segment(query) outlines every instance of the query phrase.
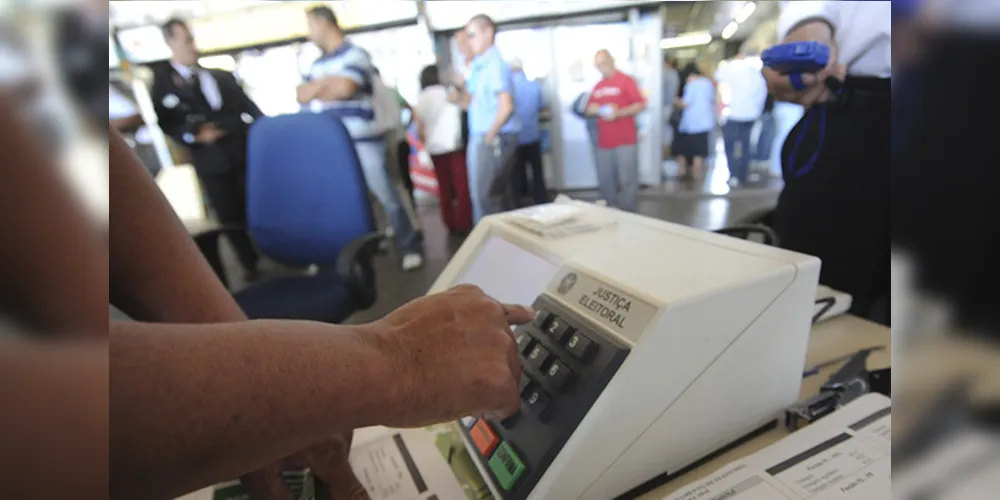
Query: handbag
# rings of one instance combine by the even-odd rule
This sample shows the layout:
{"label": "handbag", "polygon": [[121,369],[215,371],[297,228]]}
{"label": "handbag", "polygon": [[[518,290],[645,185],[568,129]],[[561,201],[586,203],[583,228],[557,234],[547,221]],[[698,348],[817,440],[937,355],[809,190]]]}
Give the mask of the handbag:
{"label": "handbag", "polygon": [[417,136],[414,125],[407,130],[406,138],[410,147],[409,164],[409,170],[414,189],[437,196],[439,192],[438,183],[434,169],[433,161],[427,152],[422,142]]}

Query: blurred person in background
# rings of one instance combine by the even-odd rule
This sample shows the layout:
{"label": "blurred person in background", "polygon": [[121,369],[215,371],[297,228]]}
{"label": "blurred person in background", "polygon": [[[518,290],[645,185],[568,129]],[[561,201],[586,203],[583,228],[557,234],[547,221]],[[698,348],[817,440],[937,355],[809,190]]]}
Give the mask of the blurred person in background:
{"label": "blurred person in background", "polygon": [[664,57],[661,92],[662,93],[663,113],[662,154],[662,159],[665,160],[671,157],[671,147],[674,140],[676,121],[674,118],[675,108],[675,101],[679,94],[680,86],[680,76],[677,70],[677,61],[669,57]]}
{"label": "blurred person in background", "polygon": [[703,174],[704,162],[709,153],[709,134],[715,128],[716,122],[715,97],[715,87],[712,81],[703,75],[697,64],[693,62],[687,65],[683,72],[686,76],[684,82],[681,96],[675,100],[675,104],[682,112],[673,148],[682,178],[688,181],[700,180]]}
{"label": "blurred person in background", "polygon": [[728,107],[729,113],[722,127],[725,149],[730,175],[729,182],[731,186],[737,187],[747,183],[751,158],[751,135],[753,127],[761,115],[767,98],[767,86],[757,63],[748,57],[756,56],[755,49],[745,48],[741,54],[719,66],[714,77],[722,92],[729,97]]}
{"label": "blurred person in background", "polygon": [[426,151],[431,157],[438,183],[440,212],[444,223],[452,235],[465,235],[472,229],[472,213],[465,153],[462,141],[462,109],[448,99],[448,89],[441,83],[437,66],[427,66],[421,71],[420,78],[421,91],[417,102],[415,116],[419,136],[423,143]]}
{"label": "blurred person in background", "polygon": [[469,78],[464,82],[454,81],[458,91],[454,98],[468,113],[470,136],[467,159],[474,224],[482,217],[514,208],[513,192],[510,183],[510,173],[516,161],[520,123],[515,113],[513,80],[510,68],[494,44],[495,40],[496,26],[492,19],[485,15],[476,15],[468,22],[464,29],[473,57]]}
{"label": "blurred person in background", "polygon": [[[542,88],[539,82],[528,79],[524,72],[522,60],[514,58],[509,63],[513,76],[515,111],[521,125],[518,140],[517,161],[512,171],[512,187],[516,203],[519,207],[521,199],[530,193],[534,204],[540,204],[548,201],[548,195],[545,183],[542,161],[541,134],[541,119],[546,116],[547,110],[545,106]],[[528,178],[530,164],[530,185]]]}
{"label": "blurred person in background", "polygon": [[421,236],[416,232],[398,191],[394,187],[387,169],[386,145],[373,104],[373,68],[368,52],[346,40],[333,11],[328,6],[317,6],[309,9],[306,16],[309,29],[309,39],[324,52],[312,65],[309,81],[297,88],[297,99],[300,104],[307,105],[314,112],[329,113],[342,121],[352,137],[369,188],[375,196],[389,220],[397,250],[401,256],[401,266],[404,271],[415,270],[423,265]]}
{"label": "blurred person in background", "polygon": [[111,77],[109,81],[108,114],[111,126],[120,133],[125,141],[136,153],[140,160],[155,179],[161,168],[153,142],[152,134],[146,125],[131,95],[131,91],[125,82]]}
{"label": "blurred person in background", "polygon": [[[155,69],[151,95],[159,125],[166,134],[189,149],[195,170],[219,223],[246,228],[246,211],[247,137],[249,126],[263,114],[247,95],[232,73],[221,70],[201,68],[198,61],[199,52],[188,26],[184,21],[174,18],[165,22],[161,27],[164,38],[172,53],[169,63]],[[245,279],[250,282],[257,278],[258,254],[249,236],[244,233],[228,235],[245,273]]]}
{"label": "blurred person in background", "polygon": [[[815,74],[801,74],[802,88],[797,90],[788,77],[766,68],[762,71],[775,98],[800,104],[807,108],[806,114],[789,134],[782,151],[785,187],[779,198],[774,225],[784,247],[819,257],[823,263],[819,282],[852,295],[851,313],[887,324],[889,320],[890,246],[889,235],[891,59],[891,6],[889,2],[788,2],[783,4],[779,22],[779,38],[782,42],[816,41],[831,47],[829,66]],[[828,76],[843,81],[839,96],[825,84]]]}
{"label": "blurred person in background", "polygon": [[94,69],[101,67],[107,57],[108,39],[108,2],[97,0],[86,0],[74,8],[57,10],[54,15],[55,19],[56,46],[58,63],[70,94],[86,111],[93,122],[103,124],[97,128],[103,133],[105,124],[103,85],[105,76],[102,71]]}
{"label": "blurred person in background", "polygon": [[574,115],[584,120],[588,139],[595,159],[598,141],[598,118],[587,114],[587,105],[589,101],[591,92],[589,90],[580,93],[572,103],[571,108]]}
{"label": "blurred person in background", "polygon": [[633,212],[637,210],[639,180],[638,175],[637,131],[635,116],[646,108],[646,102],[633,78],[618,70],[609,51],[602,49],[595,54],[595,65],[602,77],[591,92],[586,109],[587,114],[598,118],[598,133],[596,161],[599,189],[604,200],[611,206]]}
{"label": "blurred person in background", "polygon": [[764,108],[758,121],[759,127],[758,137],[753,146],[751,157],[751,170],[759,172],[766,177],[770,176],[771,170],[770,163],[775,140],[776,120],[774,116],[775,99],[772,94],[768,94],[765,100]]}
{"label": "blurred person in background", "polygon": [[398,120],[394,121],[390,131],[385,132],[385,138],[388,150],[388,165],[398,165],[398,172],[404,188],[408,195],[408,200],[411,207],[415,205],[414,185],[409,170],[409,145],[406,139],[406,130],[412,119],[413,108],[400,93],[396,87],[386,85],[378,67],[372,66],[375,77],[373,80],[376,103],[379,98],[379,88],[383,88],[388,97],[392,102],[399,116]]}

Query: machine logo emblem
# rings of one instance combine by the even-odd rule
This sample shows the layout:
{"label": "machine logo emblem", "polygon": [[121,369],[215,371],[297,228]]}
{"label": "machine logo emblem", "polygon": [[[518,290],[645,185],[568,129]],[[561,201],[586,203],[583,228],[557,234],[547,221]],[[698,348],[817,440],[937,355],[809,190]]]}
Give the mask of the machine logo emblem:
{"label": "machine logo emblem", "polygon": [[577,281],[577,274],[572,272],[564,276],[558,286],[557,291],[561,294],[565,294],[569,292],[575,285]]}

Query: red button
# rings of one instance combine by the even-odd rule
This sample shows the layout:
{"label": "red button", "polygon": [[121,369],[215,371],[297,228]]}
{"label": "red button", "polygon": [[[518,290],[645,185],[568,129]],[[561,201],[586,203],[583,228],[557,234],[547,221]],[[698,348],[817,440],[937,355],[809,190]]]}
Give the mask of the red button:
{"label": "red button", "polygon": [[470,429],[470,435],[481,454],[488,458],[500,441],[489,425],[485,420],[481,419]]}

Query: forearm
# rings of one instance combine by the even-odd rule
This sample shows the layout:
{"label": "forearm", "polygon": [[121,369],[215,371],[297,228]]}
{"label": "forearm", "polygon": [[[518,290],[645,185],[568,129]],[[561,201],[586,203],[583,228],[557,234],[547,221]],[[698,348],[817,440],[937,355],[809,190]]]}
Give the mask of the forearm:
{"label": "forearm", "polygon": [[136,320],[165,322],[210,322],[243,320],[245,316],[204,259],[191,237],[155,183],[117,134],[109,132],[109,181],[115,216],[111,218],[109,245],[110,272],[105,282],[111,285],[111,302]]}
{"label": "forearm", "polygon": [[328,77],[314,82],[315,87],[313,98],[319,99],[325,101],[334,101],[350,99],[355,93],[357,89],[357,83],[349,78],[337,77]]}
{"label": "forearm", "polygon": [[111,404],[111,475],[119,498],[168,498],[257,469],[343,430],[384,423],[387,416],[405,409],[391,407],[401,394],[389,362],[364,328],[291,321],[256,321],[207,325],[162,325],[120,322],[112,325],[110,366],[115,375],[110,384]]}
{"label": "forearm", "polygon": [[620,110],[619,114],[627,117],[634,116],[643,111],[646,107],[646,101],[641,101],[632,104]]}
{"label": "forearm", "polygon": [[0,461],[4,464],[4,473],[0,475],[0,490],[6,498],[108,498],[109,489],[107,469],[109,428],[108,409],[108,351],[106,341],[102,340],[60,345],[52,343],[32,343],[7,339],[0,343],[0,404],[4,408],[0,420]]}
{"label": "forearm", "polygon": [[498,103],[498,107],[497,114],[487,134],[488,137],[496,137],[499,133],[503,126],[510,118],[513,112],[514,108],[512,99],[507,99],[501,98]]}
{"label": "forearm", "polygon": [[35,330],[56,334],[68,331],[85,331],[91,334],[105,335],[108,325],[108,311],[106,301],[108,290],[106,250],[95,222],[86,215],[57,165],[26,127],[16,117],[18,112],[0,98],[0,140],[7,164],[0,173],[0,234],[6,235],[0,249],[0,297],[7,311]]}
{"label": "forearm", "polygon": [[134,132],[144,124],[142,117],[138,114],[127,117],[118,119],[114,119],[110,121],[111,126],[120,132]]}

